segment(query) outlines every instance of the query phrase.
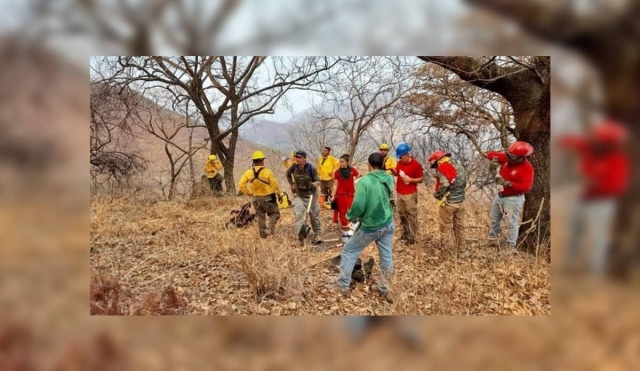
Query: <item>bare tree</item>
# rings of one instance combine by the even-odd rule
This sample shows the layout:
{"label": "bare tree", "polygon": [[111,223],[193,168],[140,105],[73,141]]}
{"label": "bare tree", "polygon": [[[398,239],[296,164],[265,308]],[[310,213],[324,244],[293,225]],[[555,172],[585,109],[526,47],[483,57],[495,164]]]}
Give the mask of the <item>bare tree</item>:
{"label": "bare tree", "polygon": [[[640,11],[640,1],[612,2],[592,2],[588,11],[577,12],[575,2],[563,2],[561,7],[552,2],[543,3],[533,0],[525,0],[516,2],[500,0],[467,0],[467,2],[493,11],[514,21],[531,34],[543,39],[566,47],[581,54],[592,63],[599,72],[604,94],[604,110],[608,116],[628,124],[632,142],[640,140],[640,109],[640,93],[637,88],[640,83],[640,33],[631,30],[637,30],[637,15]],[[620,252],[615,271],[618,275],[628,273],[630,259],[628,252],[636,253],[636,262],[640,262],[640,250],[637,245],[640,240],[640,213],[637,206],[640,202],[640,194],[636,192],[628,192],[622,199],[616,222],[616,230],[613,235]],[[640,174],[632,171],[630,190],[640,190]],[[631,158],[640,158],[640,146],[631,146],[630,152]]]}
{"label": "bare tree", "polygon": [[411,60],[403,57],[350,57],[343,61],[330,80],[323,85],[324,94],[321,109],[316,109],[315,115],[318,120],[329,120],[335,123],[345,135],[347,142],[346,152],[354,159],[360,142],[375,122],[384,120],[386,116],[392,116],[393,107],[414,88],[414,83]]}
{"label": "bare tree", "polygon": [[482,154],[489,148],[487,144],[499,139],[500,149],[506,149],[515,134],[515,125],[512,108],[502,96],[491,91],[480,88],[461,80],[456,74],[432,64],[427,64],[418,70],[416,75],[420,83],[419,88],[407,98],[413,113],[425,118],[425,126],[431,126],[448,131],[452,133],[464,135],[478,152]]}
{"label": "bare tree", "polygon": [[344,134],[338,124],[331,119],[315,118],[316,119],[305,120],[294,124],[289,131],[289,136],[295,148],[300,149],[305,151],[311,159],[316,159],[320,157],[322,148],[329,145],[335,153],[343,151],[346,147],[346,142]]}
{"label": "bare tree", "polygon": [[103,0],[27,0],[33,27],[28,31],[37,36],[46,38],[72,36],[80,35],[109,48],[117,54],[140,55],[155,55],[160,50],[170,50],[174,54],[195,55],[208,53],[213,50],[226,50],[224,54],[239,54],[233,51],[243,47],[251,47],[293,38],[309,32],[309,25],[321,23],[332,18],[338,10],[337,6],[331,3],[323,4],[310,0],[303,1],[299,9],[294,9],[279,26],[256,24],[249,28],[250,36],[244,40],[234,37],[223,37],[224,30],[238,14],[248,14],[238,12],[243,0],[201,1],[169,0],[146,1],[126,0],[113,1]]}
{"label": "bare tree", "polygon": [[133,122],[138,118],[138,101],[136,96],[127,90],[121,90],[109,84],[92,82],[90,86],[90,175],[94,186],[103,183],[112,186],[125,184],[135,174],[145,169],[147,161],[130,147],[133,135],[132,128]]}
{"label": "bare tree", "polygon": [[524,221],[520,230],[524,232],[529,229],[536,218],[542,204],[542,212],[538,221],[541,225],[541,236],[537,232],[537,227],[534,233],[520,233],[523,246],[533,251],[540,240],[549,240],[550,232],[549,224],[550,218],[550,104],[550,57],[512,58],[440,57],[423,57],[419,58],[440,66],[458,75],[461,79],[481,88],[500,94],[510,103],[514,113],[516,139],[531,143],[535,150],[530,160],[536,171],[533,187],[525,202],[523,214]]}
{"label": "bare tree", "polygon": [[[167,109],[162,97],[156,94],[153,101],[146,101],[146,117],[136,120],[136,124],[145,132],[150,134],[164,143],[163,148],[168,161],[168,170],[169,180],[165,183],[160,176],[160,184],[163,194],[167,199],[171,200],[175,198],[177,189],[176,189],[180,176],[187,165],[191,163],[194,155],[199,151],[208,147],[209,143],[208,137],[205,141],[194,146],[192,142],[192,132],[189,136],[187,143],[185,143],[185,132],[189,127],[188,116],[183,116],[171,111]],[[191,126],[191,131],[195,128]]]}
{"label": "bare tree", "polygon": [[210,153],[218,156],[223,164],[225,181],[228,195],[235,195],[235,184],[233,174],[235,150],[239,134],[239,128],[254,117],[265,114],[273,114],[274,108],[287,92],[293,89],[309,89],[329,78],[327,72],[338,62],[340,58],[316,57],[293,58],[277,57],[240,57],[196,56],[194,57],[117,57],[114,63],[118,70],[112,78],[127,86],[133,86],[143,91],[161,89],[169,91],[174,96],[173,105],[180,105],[186,100],[190,100],[198,112],[208,132],[210,140]]}

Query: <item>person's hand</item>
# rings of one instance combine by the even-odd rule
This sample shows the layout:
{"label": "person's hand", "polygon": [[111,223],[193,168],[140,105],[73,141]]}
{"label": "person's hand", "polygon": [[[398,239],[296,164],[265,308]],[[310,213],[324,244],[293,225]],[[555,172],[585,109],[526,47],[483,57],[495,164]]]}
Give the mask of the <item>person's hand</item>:
{"label": "person's hand", "polygon": [[497,158],[493,158],[490,162],[489,167],[491,172],[495,172],[500,165],[498,160]]}
{"label": "person's hand", "polygon": [[433,195],[433,197],[437,200],[441,199],[440,198],[438,192],[434,192]]}
{"label": "person's hand", "polygon": [[282,198],[281,194],[277,193],[276,194],[276,199],[278,203],[282,203]]}
{"label": "person's hand", "polygon": [[505,180],[504,178],[500,177],[496,177],[496,183],[507,187],[509,187],[513,184],[510,182]]}
{"label": "person's hand", "polygon": [[405,175],[401,177],[404,182],[410,182],[411,178],[406,175]]}
{"label": "person's hand", "polygon": [[294,195],[296,192],[296,186],[297,185],[293,184],[291,186],[291,191]]}

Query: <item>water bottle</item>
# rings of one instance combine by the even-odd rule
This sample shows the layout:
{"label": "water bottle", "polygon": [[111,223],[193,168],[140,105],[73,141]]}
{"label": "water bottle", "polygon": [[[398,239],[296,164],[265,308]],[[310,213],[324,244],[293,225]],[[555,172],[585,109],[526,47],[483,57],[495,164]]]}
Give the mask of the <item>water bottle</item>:
{"label": "water bottle", "polygon": [[[401,171],[400,169],[399,174],[401,178],[405,176],[406,175],[404,171],[402,169]],[[411,182],[405,181],[403,182],[407,185],[411,184],[409,183]]]}

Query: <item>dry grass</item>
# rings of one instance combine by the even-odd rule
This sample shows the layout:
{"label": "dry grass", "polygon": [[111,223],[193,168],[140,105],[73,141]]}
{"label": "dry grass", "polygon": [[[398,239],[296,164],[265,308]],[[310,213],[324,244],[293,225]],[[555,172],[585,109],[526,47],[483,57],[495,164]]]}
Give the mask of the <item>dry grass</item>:
{"label": "dry grass", "polygon": [[[504,256],[493,250],[471,245],[471,255],[463,260],[451,252],[435,249],[437,230],[435,205],[425,198],[421,198],[420,220],[422,237],[417,245],[405,248],[399,244],[394,245],[394,275],[392,282],[397,302],[389,304],[368,289],[371,282],[355,285],[351,295],[345,298],[328,291],[323,284],[336,280],[337,273],[327,265],[329,260],[340,253],[339,247],[316,254],[311,247],[298,248],[293,225],[293,209],[283,210],[276,237],[260,240],[255,223],[242,230],[223,228],[231,210],[240,206],[247,199],[229,198],[218,199],[210,198],[195,199],[184,202],[137,202],[133,199],[95,197],[91,203],[91,267],[95,282],[100,275],[113,277],[121,293],[119,299],[123,314],[162,314],[163,304],[156,308],[147,302],[163,302],[161,292],[171,287],[185,303],[178,313],[219,315],[242,314],[298,315],[315,314],[338,315],[350,314],[447,315],[550,315],[550,265],[544,253],[537,257],[527,254]],[[487,206],[473,206],[468,213],[468,238],[472,241],[482,242],[488,227]],[[325,236],[338,232],[330,221],[332,211],[322,211]],[[363,252],[378,260],[378,253],[373,245]],[[377,266],[371,279],[376,278]]]}

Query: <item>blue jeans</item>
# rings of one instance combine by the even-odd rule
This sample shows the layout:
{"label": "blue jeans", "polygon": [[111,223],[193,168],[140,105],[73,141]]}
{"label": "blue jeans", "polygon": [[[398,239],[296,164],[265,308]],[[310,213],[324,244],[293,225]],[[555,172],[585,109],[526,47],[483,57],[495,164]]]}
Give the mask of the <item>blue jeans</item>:
{"label": "blue jeans", "polygon": [[384,295],[388,290],[388,279],[393,272],[392,249],[393,236],[395,229],[395,225],[393,221],[389,225],[377,230],[371,231],[361,229],[357,230],[351,239],[347,242],[343,248],[340,265],[340,273],[337,284],[342,288],[347,289],[350,287],[352,272],[358,257],[361,253],[370,243],[375,242],[378,248],[380,259],[380,273],[378,285]]}
{"label": "blue jeans", "polygon": [[617,201],[613,199],[606,199],[602,200],[577,201],[570,215],[568,244],[565,253],[565,258],[568,263],[574,263],[579,259],[579,254],[585,245],[591,244],[592,248],[591,263],[591,273],[599,275],[605,273],[608,259],[609,248],[612,231],[612,226],[617,208]]}
{"label": "blue jeans", "polygon": [[501,228],[500,227],[501,221],[503,217],[506,219],[507,225],[507,242],[510,246],[515,248],[518,236],[520,215],[525,199],[524,195],[512,197],[506,197],[500,198],[497,194],[492,202],[492,203],[489,215],[491,222],[491,228],[489,232],[489,239],[495,239],[499,237]]}

